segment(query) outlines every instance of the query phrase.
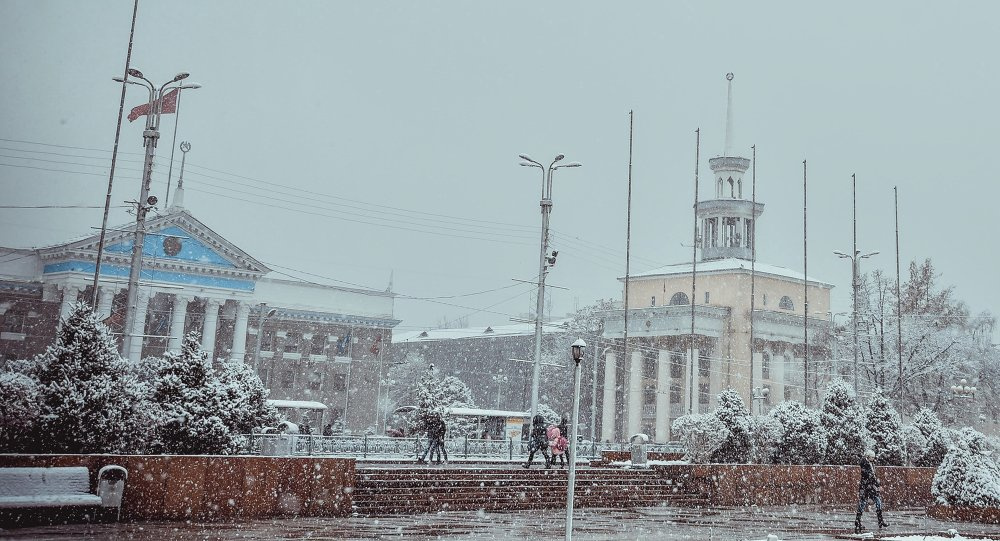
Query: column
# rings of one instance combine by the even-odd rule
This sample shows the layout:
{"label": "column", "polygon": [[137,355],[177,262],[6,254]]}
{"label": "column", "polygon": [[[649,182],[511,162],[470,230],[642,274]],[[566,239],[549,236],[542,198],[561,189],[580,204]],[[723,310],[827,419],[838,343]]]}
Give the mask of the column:
{"label": "column", "polygon": [[244,361],[245,356],[248,319],[250,311],[250,305],[244,302],[237,301],[237,305],[233,341],[230,358],[232,361]]}
{"label": "column", "polygon": [[182,346],[185,322],[188,304],[194,297],[177,294],[175,294],[170,329],[170,338],[168,350],[179,352]]}
{"label": "column", "polygon": [[628,395],[627,430],[625,436],[629,437],[634,434],[641,432],[642,401],[643,395],[642,382],[643,356],[642,352],[634,350],[631,352]]}
{"label": "column", "polygon": [[221,303],[220,299],[207,298],[205,302],[205,308],[203,329],[202,336],[202,349],[207,353],[210,360],[214,361],[214,352],[219,310]]}
{"label": "column", "polygon": [[784,354],[779,354],[775,353],[772,357],[771,366],[771,377],[772,383],[771,392],[771,404],[777,404],[784,401],[784,390],[786,363]]}
{"label": "column", "polygon": [[617,384],[616,381],[616,356],[615,352],[610,350],[606,353],[605,364],[602,409],[602,418],[601,441],[616,441],[615,435],[616,391]]}
{"label": "column", "polygon": [[99,318],[102,320],[106,319],[111,316],[113,304],[113,300],[117,290],[115,288],[108,286],[100,286],[99,291],[97,313]]}
{"label": "column", "polygon": [[698,364],[699,348],[690,348],[689,350],[687,370],[685,374],[687,380],[684,385],[688,388],[684,398],[690,410],[689,413],[700,413],[700,404],[699,387],[700,377],[698,369]]}
{"label": "column", "polygon": [[146,289],[138,289],[136,297],[136,307],[134,313],[133,335],[130,344],[130,348],[128,354],[128,360],[132,362],[140,362],[146,333],[146,322],[148,306],[151,296],[151,292]]}
{"label": "column", "polygon": [[658,351],[657,368],[657,384],[656,407],[654,434],[656,441],[665,442],[669,440],[669,423],[670,373],[670,369],[669,352],[665,350]]}
{"label": "column", "polygon": [[79,293],[81,289],[79,286],[67,284],[62,287],[62,300],[60,308],[60,323],[68,319],[71,310],[72,304],[76,302]]}

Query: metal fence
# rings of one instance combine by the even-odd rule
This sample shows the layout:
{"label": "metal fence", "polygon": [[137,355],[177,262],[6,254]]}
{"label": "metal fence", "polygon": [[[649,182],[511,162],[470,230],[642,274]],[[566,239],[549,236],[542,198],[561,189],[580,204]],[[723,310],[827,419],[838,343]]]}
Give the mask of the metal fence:
{"label": "metal fence", "polygon": [[[428,439],[423,437],[349,436],[327,436],[292,434],[252,434],[247,436],[246,454],[292,456],[328,456],[362,458],[375,458],[405,460],[414,459],[426,450]],[[502,440],[490,439],[477,439],[464,437],[445,439],[445,448],[449,458],[474,459],[521,459],[528,455],[528,441],[517,439]],[[583,441],[576,446],[581,457],[599,458],[602,451],[614,451],[631,452],[632,445],[624,442],[616,443]],[[665,444],[648,443],[644,445],[647,452],[684,453],[684,448],[678,441]]]}

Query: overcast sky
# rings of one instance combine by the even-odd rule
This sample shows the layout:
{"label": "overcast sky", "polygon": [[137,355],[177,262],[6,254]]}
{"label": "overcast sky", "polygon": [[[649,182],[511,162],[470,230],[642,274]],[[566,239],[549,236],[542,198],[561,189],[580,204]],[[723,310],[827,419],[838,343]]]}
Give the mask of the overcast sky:
{"label": "overcast sky", "polygon": [[[932,257],[941,279],[977,312],[1000,307],[994,225],[1000,192],[992,165],[1000,123],[995,1],[926,5],[908,2],[673,2],[210,2],[141,0],[131,64],[159,84],[183,70],[204,87],[183,94],[177,140],[192,142],[185,173],[186,207],[207,225],[274,269],[321,282],[385,289],[393,272],[399,331],[425,329],[466,315],[471,325],[501,324],[533,308],[532,286],[512,280],[534,280],[538,264],[541,173],[518,165],[520,152],[547,164],[559,152],[584,166],[555,172],[551,225],[559,262],[549,275],[555,316],[605,297],[620,299],[625,263],[629,111],[634,110],[631,272],[690,260],[696,128],[701,128],[701,198],[713,197],[707,159],[722,152],[727,72],[735,73],[735,152],[748,157],[757,145],[757,199],[766,205],[758,227],[758,260],[802,271],[802,159],[808,159],[809,277],[833,283],[834,310],[850,310],[850,264],[831,253],[851,250],[851,173],[858,174],[858,248],[882,253],[864,262],[863,269],[895,273],[893,186],[899,186],[901,263]],[[123,72],[132,13],[132,0],[0,2],[0,188],[4,205],[103,205],[121,90],[110,78]],[[60,242],[100,226],[101,209],[2,209],[0,213],[0,246],[32,247]],[[123,125],[113,204],[137,198],[142,154],[142,119]],[[175,116],[164,115],[153,190],[163,201]],[[129,87],[126,110],[148,99],[141,87]],[[111,224],[133,220],[117,207]]]}

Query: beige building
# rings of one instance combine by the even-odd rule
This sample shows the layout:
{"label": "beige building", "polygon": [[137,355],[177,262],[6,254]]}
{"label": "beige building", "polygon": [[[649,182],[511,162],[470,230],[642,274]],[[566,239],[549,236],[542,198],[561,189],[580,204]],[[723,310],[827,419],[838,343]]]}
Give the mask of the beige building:
{"label": "beige building", "polygon": [[765,206],[751,200],[752,186],[744,176],[751,164],[749,159],[735,156],[731,149],[732,81],[730,76],[725,149],[723,155],[709,160],[713,198],[699,201],[696,208],[699,233],[697,261],[676,264],[629,276],[626,283],[628,333],[626,339],[624,310],[605,312],[602,337],[614,345],[598,351],[603,372],[599,423],[601,440],[620,441],[642,431],[660,442],[670,439],[670,425],[679,416],[713,410],[718,393],[730,387],[738,391],[757,414],[780,400],[818,401],[818,389],[828,380],[833,367],[827,345],[831,285],[806,276],[801,272],[754,261],[755,224]]}

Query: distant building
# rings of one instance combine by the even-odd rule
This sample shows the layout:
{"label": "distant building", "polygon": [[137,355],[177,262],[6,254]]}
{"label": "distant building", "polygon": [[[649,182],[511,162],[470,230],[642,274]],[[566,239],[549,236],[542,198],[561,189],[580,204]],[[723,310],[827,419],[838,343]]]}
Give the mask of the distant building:
{"label": "distant building", "polygon": [[[379,291],[314,284],[301,281],[266,277],[271,269],[205,225],[176,203],[165,214],[148,220],[135,316],[143,321],[143,336],[125,356],[132,361],[178,349],[185,334],[194,330],[202,335],[202,347],[215,359],[226,358],[253,363],[274,400],[316,401],[328,406],[322,422],[331,422],[346,416],[346,427],[360,431],[373,424],[376,382],[383,346],[392,342],[392,330],[400,321],[393,318],[394,295],[391,290]],[[66,317],[72,302],[92,299],[99,235],[88,235],[80,239],[38,249],[4,249],[0,261],[0,361],[31,358],[53,342],[60,319]],[[114,332],[123,333],[134,225],[108,230],[101,266],[97,310]],[[320,420],[307,418],[290,419],[320,429]],[[183,201],[181,188],[174,201]],[[259,358],[256,347],[261,336]]]}
{"label": "distant building", "polygon": [[[806,353],[806,319],[809,333],[809,398],[812,404],[819,402],[817,388],[829,379],[832,368],[824,334],[830,331],[829,310],[832,285],[796,271],[753,261],[756,220],[762,215],[764,204],[752,202],[750,179],[744,179],[751,160],[735,155],[731,147],[732,82],[730,77],[726,138],[723,155],[709,160],[714,198],[699,201],[696,209],[700,254],[696,265],[690,261],[628,276],[628,358],[623,358],[624,310],[605,311],[602,337],[613,345],[603,352],[599,397],[601,415],[598,421],[602,440],[620,441],[642,431],[658,441],[668,441],[673,420],[685,414],[711,411],[720,392],[730,387],[738,391],[756,414],[783,400],[804,400]],[[768,389],[767,399],[752,399],[752,389]],[[751,289],[755,300],[751,312]],[[693,278],[696,291],[691,299]],[[754,366],[751,380],[751,351]]]}

